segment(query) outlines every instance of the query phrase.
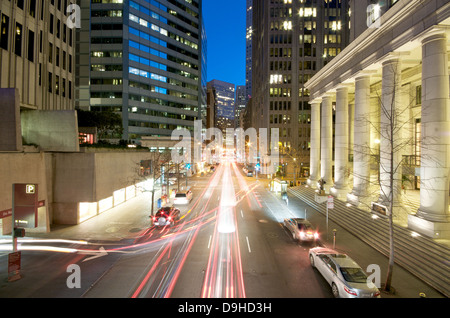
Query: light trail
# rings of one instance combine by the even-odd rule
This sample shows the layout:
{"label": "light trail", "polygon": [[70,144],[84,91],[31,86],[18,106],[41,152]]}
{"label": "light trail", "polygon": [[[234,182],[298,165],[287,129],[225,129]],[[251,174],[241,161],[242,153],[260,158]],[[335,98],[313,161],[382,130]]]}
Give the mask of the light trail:
{"label": "light trail", "polygon": [[244,284],[238,230],[236,220],[235,206],[237,202],[233,184],[231,177],[230,163],[225,163],[224,177],[222,179],[222,191],[218,217],[214,229],[207,268],[201,294],[201,298],[235,298],[233,297],[245,298],[245,288]]}
{"label": "light trail", "polygon": [[[187,214],[194,210],[202,198],[208,197],[206,204],[204,204],[203,208],[197,217],[190,221],[181,223],[180,229],[185,226],[190,223],[195,223],[195,226],[187,227],[189,234],[177,252],[171,259],[169,255],[165,256],[170,264],[165,269],[163,277],[152,296],[153,297],[170,297],[188,255],[197,236],[198,232],[203,225],[209,222],[212,218],[205,221],[204,220],[206,216],[216,210],[215,208],[205,213],[205,211],[211,199],[210,191],[217,185],[220,178],[220,173],[218,168],[214,173],[207,186],[203,191]],[[153,264],[153,265],[140,283],[131,297],[134,298],[147,295],[143,292],[146,285],[148,290],[149,289],[148,285],[150,278],[155,272],[158,266],[162,261],[164,255],[172,244],[174,237],[180,233],[180,230],[174,235],[169,237],[163,237],[160,239],[168,239],[170,243],[166,245],[165,249],[163,251]]]}
{"label": "light trail", "polygon": [[260,201],[253,192],[253,189],[257,187],[258,185],[257,183],[253,184],[250,188],[247,184],[244,178],[238,170],[238,169],[234,162],[232,165],[233,167],[234,172],[238,180],[239,186],[242,189],[239,191],[244,191],[246,194],[248,204],[250,208],[252,207],[250,201],[248,194],[251,193],[254,195],[252,196],[255,200],[260,208],[262,208]]}
{"label": "light trail", "polygon": [[[230,163],[219,166],[203,191],[189,211],[183,217],[183,223],[171,228],[165,227],[160,230],[154,227],[148,229],[137,239],[153,240],[114,248],[98,250],[82,248],[67,248],[37,245],[29,246],[19,245],[19,250],[47,251],[65,253],[91,254],[100,253],[139,253],[154,248],[158,248],[158,252],[148,266],[144,276],[139,282],[130,297],[147,297],[159,272],[163,279],[157,280],[158,286],[151,297],[169,297],[172,293],[188,256],[202,227],[216,220],[213,235],[210,241],[210,253],[207,272],[201,297],[245,297],[245,292],[239,242],[239,236],[236,219],[235,205],[247,198],[257,185],[246,187],[235,193],[231,176]],[[92,243],[84,241],[52,239],[48,240],[24,240],[23,243],[34,244],[40,242],[88,245]],[[219,206],[206,211],[214,190],[221,180],[222,188]],[[229,233],[218,232],[218,223],[231,225]],[[174,249],[175,240],[186,235],[180,248]],[[203,208],[191,215],[199,205]],[[11,240],[6,239],[4,243],[10,244]],[[5,246],[7,250],[11,246]],[[190,220],[185,217],[191,216]],[[233,163],[233,168],[237,169]]]}

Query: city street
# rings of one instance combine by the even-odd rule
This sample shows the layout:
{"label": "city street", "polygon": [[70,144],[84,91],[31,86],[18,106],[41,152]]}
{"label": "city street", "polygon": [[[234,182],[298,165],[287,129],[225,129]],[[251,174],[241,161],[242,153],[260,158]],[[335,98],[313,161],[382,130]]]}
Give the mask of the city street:
{"label": "city street", "polygon": [[[331,288],[325,280],[309,263],[308,250],[317,244],[332,246],[332,239],[326,240],[327,235],[324,217],[292,196],[288,201],[282,201],[279,194],[268,191],[268,180],[243,176],[242,166],[232,162],[224,162],[212,173],[191,178],[188,183],[194,194],[192,201],[186,206],[180,205],[182,219],[172,227],[156,227],[150,225],[150,194],[145,193],[140,196],[77,226],[57,227],[50,233],[32,239],[27,236],[21,244],[22,256],[22,278],[14,282],[7,282],[7,252],[3,250],[12,245],[7,236],[3,237],[0,259],[0,297],[103,298],[331,298]],[[382,267],[387,264],[383,257],[332,223],[328,227],[338,230],[338,240],[336,246],[348,253],[365,269],[369,264],[383,262]],[[306,217],[318,228],[320,237],[317,243],[300,243],[293,240],[292,236],[282,224],[285,218]],[[395,274],[402,282],[415,281],[408,292],[398,297],[415,297],[423,290],[430,298],[441,296],[399,268]],[[77,282],[70,267],[73,263],[79,266],[79,286],[70,288],[70,282]],[[349,241],[351,245],[344,244],[343,240]]]}

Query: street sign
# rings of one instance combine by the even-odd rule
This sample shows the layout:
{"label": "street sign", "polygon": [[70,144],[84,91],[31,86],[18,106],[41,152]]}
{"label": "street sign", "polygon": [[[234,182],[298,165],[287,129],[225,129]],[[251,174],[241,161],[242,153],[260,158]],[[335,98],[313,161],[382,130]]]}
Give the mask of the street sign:
{"label": "street sign", "polygon": [[29,228],[33,228],[37,227],[37,219],[38,197],[38,184],[23,184],[13,184],[13,205],[14,209],[13,220],[14,224],[13,227]]}
{"label": "street sign", "polygon": [[334,197],[330,195],[329,197],[328,195],[327,204],[327,208],[329,209],[333,209],[334,207]]}
{"label": "street sign", "polygon": [[9,253],[8,256],[8,281],[13,281],[17,280],[21,278],[20,274],[21,264],[21,252],[19,251],[17,252]]}
{"label": "street sign", "polygon": [[328,218],[329,218],[328,214],[328,210],[334,208],[334,197],[332,195],[328,195],[327,200],[327,204],[326,217],[326,221],[327,237],[327,241],[328,239]]}

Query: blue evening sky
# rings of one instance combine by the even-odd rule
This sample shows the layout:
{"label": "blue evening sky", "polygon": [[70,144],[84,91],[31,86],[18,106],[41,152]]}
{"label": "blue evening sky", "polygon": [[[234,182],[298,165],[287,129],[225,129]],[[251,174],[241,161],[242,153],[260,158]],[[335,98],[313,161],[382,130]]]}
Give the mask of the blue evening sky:
{"label": "blue evening sky", "polygon": [[203,15],[207,38],[207,80],[208,82],[214,79],[223,81],[238,85],[245,85],[245,58],[246,16],[246,0],[203,0]]}

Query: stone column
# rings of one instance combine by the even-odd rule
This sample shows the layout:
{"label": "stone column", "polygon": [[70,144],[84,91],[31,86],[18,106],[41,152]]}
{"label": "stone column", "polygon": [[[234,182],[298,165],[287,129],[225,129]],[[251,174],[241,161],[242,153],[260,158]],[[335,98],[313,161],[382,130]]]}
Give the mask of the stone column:
{"label": "stone column", "polygon": [[370,75],[362,74],[355,79],[355,94],[354,125],[353,166],[353,188],[351,193],[347,195],[347,200],[354,204],[359,204],[360,201],[367,198],[370,178],[370,124],[369,120],[370,116]]}
{"label": "stone column", "polygon": [[332,99],[332,94],[325,94],[322,98],[322,103],[321,110],[322,108],[321,119],[321,131],[320,135],[321,141],[321,173],[321,177],[325,182],[324,189],[328,192],[332,185],[332,171],[333,133],[333,126],[332,118],[333,120]]}
{"label": "stone column", "polygon": [[343,85],[342,85],[337,88],[336,95],[336,106],[335,129],[335,155],[334,178],[334,185],[332,192],[338,196],[347,194],[348,190],[348,161],[349,127],[349,115],[348,92],[348,87]]}
{"label": "stone column", "polygon": [[310,176],[307,182],[311,187],[316,187],[320,176],[320,122],[320,110],[321,98],[311,101],[311,120],[310,159]]}
{"label": "stone column", "polygon": [[420,207],[415,217],[408,217],[409,227],[434,238],[450,238],[450,218],[448,210],[450,153],[449,149],[450,141],[449,133],[450,129],[449,75],[448,70],[448,57],[446,44],[447,40],[444,32],[435,29],[422,40],[422,104],[421,108],[422,140],[420,176],[421,180],[420,187]]}
{"label": "stone column", "polygon": [[379,203],[389,207],[392,195],[394,206],[401,206],[401,185],[402,177],[400,163],[402,159],[402,149],[405,147],[401,132],[404,121],[405,110],[401,108],[407,106],[401,104],[401,64],[399,58],[392,56],[382,63],[382,87],[380,117],[380,192]]}

